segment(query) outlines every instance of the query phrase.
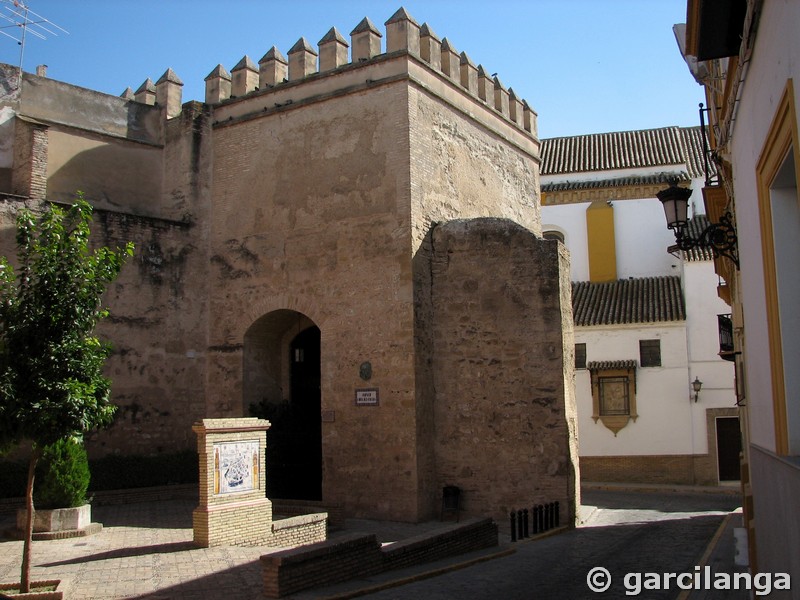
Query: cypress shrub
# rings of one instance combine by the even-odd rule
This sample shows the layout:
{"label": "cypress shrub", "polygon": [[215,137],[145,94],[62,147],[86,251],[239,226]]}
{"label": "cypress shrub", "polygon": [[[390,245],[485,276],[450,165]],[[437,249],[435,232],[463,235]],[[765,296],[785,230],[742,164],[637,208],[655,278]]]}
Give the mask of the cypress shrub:
{"label": "cypress shrub", "polygon": [[77,507],[86,503],[86,493],[90,480],[90,475],[87,454],[82,443],[73,439],[62,439],[44,449],[37,468],[34,498],[36,506],[44,509]]}

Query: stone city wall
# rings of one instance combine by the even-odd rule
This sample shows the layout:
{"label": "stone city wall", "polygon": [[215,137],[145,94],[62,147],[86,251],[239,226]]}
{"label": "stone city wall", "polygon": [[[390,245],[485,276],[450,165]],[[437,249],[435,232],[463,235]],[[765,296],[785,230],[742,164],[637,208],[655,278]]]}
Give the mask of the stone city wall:
{"label": "stone city wall", "polygon": [[570,381],[573,365],[563,360],[564,327],[571,328],[563,316],[565,301],[569,307],[569,269],[560,256],[566,251],[557,241],[542,240],[511,220],[477,219],[450,222],[433,229],[432,242],[431,295],[433,299],[433,372],[435,393],[436,457],[438,488],[451,484],[462,489],[462,511],[469,516],[489,514],[500,521],[517,505],[558,501],[569,510],[564,522],[574,522],[578,483],[573,464],[575,448],[570,446],[570,419],[574,410],[565,386]]}

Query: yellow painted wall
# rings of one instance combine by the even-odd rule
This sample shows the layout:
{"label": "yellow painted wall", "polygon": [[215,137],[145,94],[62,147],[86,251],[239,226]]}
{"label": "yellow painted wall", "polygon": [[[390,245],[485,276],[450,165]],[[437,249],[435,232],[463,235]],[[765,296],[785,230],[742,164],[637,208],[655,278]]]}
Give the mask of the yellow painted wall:
{"label": "yellow painted wall", "polygon": [[590,281],[595,282],[613,281],[617,279],[613,206],[605,201],[595,201],[588,207],[586,217],[587,227]]}

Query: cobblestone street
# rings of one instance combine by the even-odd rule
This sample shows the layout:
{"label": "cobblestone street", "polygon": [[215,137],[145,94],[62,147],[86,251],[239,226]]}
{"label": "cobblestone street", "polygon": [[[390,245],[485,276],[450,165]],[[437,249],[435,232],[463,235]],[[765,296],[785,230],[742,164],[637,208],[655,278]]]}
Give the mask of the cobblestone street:
{"label": "cobblestone street", "polygon": [[[719,495],[689,495],[592,491],[583,494],[586,523],[576,530],[541,540],[515,544],[514,554],[447,574],[367,596],[376,599],[424,599],[429,600],[450,598],[526,600],[626,598],[623,577],[628,572],[692,572],[728,512],[738,506],[738,497]],[[604,567],[611,573],[612,585],[606,593],[593,593],[587,588],[586,576],[593,567]],[[640,597],[651,599],[672,599],[680,597],[680,591],[674,584],[671,590],[647,590]],[[729,546],[729,564],[714,567],[733,570],[732,546]],[[719,598],[748,598],[747,594],[726,593]],[[714,597],[697,594],[689,598]]]}

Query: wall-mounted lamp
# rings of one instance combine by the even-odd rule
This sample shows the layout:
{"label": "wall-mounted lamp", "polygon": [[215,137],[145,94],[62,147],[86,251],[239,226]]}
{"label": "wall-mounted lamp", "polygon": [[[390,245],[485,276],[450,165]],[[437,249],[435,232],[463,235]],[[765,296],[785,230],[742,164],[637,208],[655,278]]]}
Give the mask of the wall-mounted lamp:
{"label": "wall-mounted lamp", "polygon": [[720,222],[711,224],[699,234],[698,238],[692,238],[688,232],[688,200],[692,193],[691,189],[677,186],[677,182],[670,182],[670,187],[657,193],[657,197],[662,203],[665,213],[668,228],[675,231],[676,247],[683,251],[688,251],[696,247],[710,248],[715,258],[724,256],[728,258],[739,268],[736,230],[732,223],[732,216],[728,211],[720,217]]}
{"label": "wall-mounted lamp", "polygon": [[695,379],[692,383],[692,388],[694,392],[694,398],[695,404],[698,400],[698,396],[703,384],[702,381],[700,381],[697,375]]}

